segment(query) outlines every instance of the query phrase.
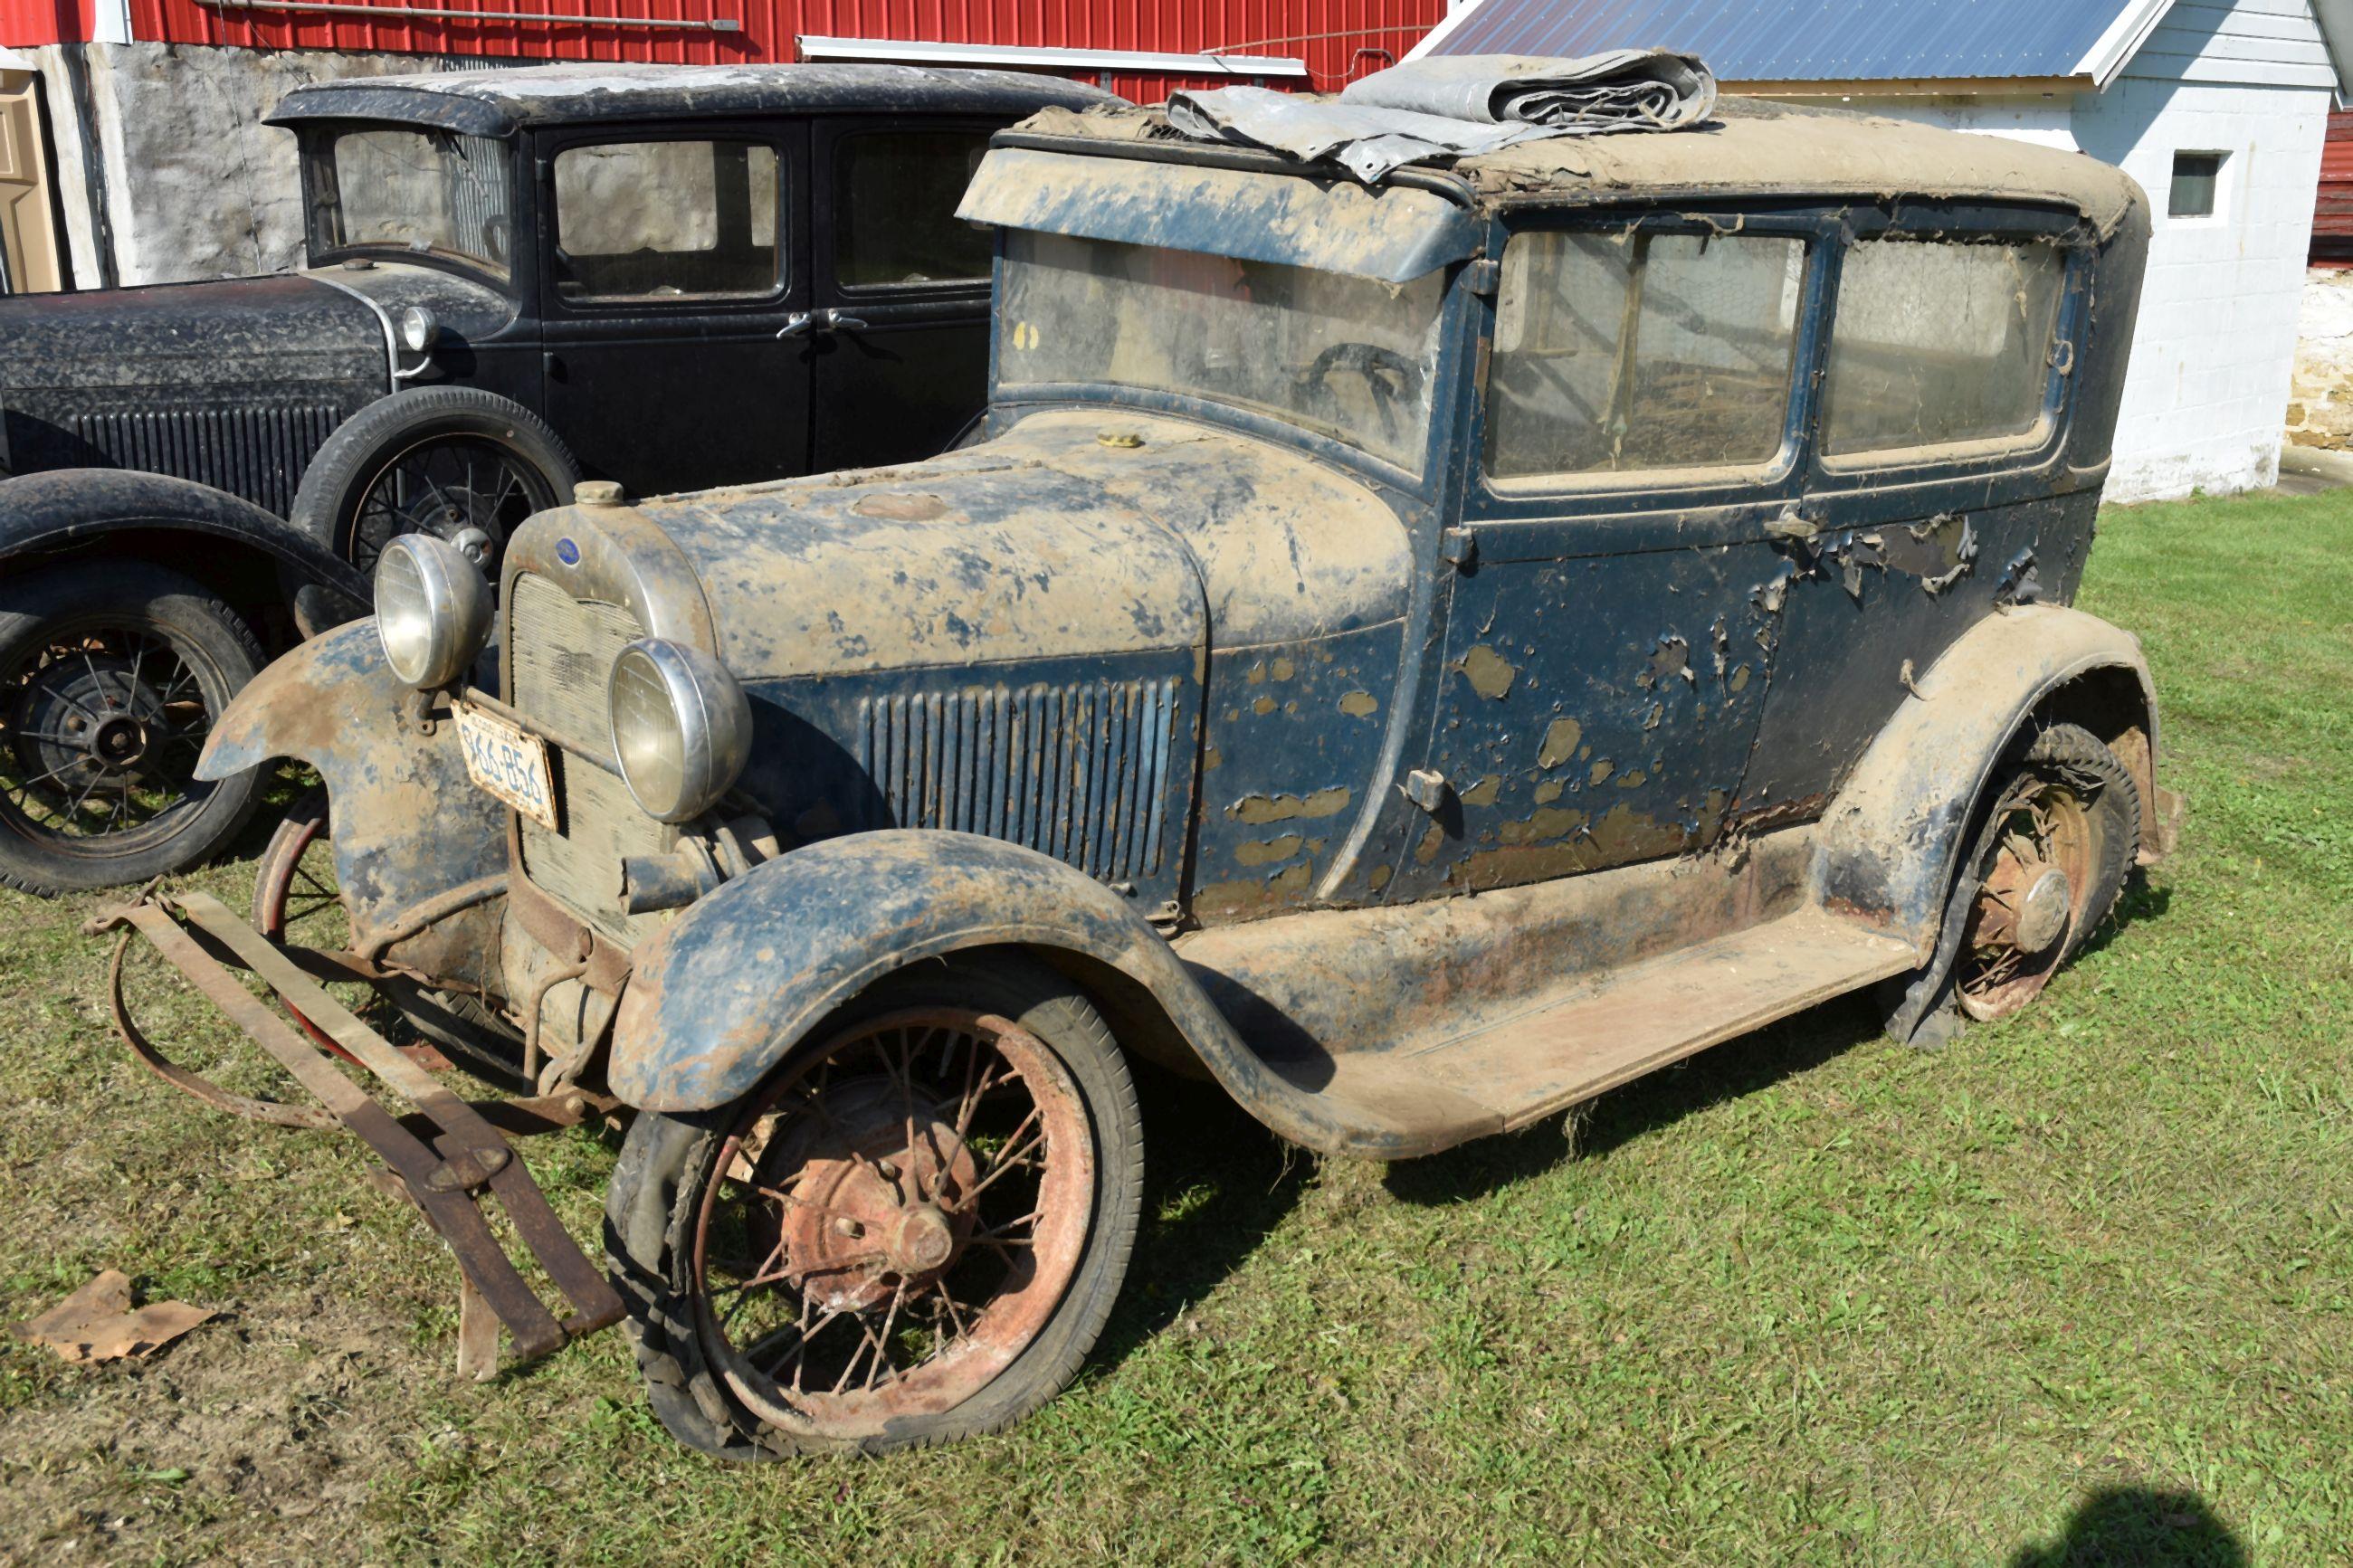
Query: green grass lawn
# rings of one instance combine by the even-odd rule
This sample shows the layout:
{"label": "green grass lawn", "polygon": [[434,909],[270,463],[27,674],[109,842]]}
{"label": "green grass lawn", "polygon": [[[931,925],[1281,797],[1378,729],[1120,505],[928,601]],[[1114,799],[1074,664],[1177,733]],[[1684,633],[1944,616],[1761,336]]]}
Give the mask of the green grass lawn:
{"label": "green grass lawn", "polygon": [[[1076,1387],[1016,1431],[939,1453],[723,1469],[673,1445],[652,1422],[617,1334],[480,1388],[453,1381],[454,1270],[415,1217],[363,1185],[357,1144],[227,1121],[143,1076],[105,1021],[101,949],[73,932],[96,902],[0,898],[0,1320],[31,1316],[105,1266],[221,1314],[147,1367],[77,1371],[14,1341],[0,1349],[0,1561],[817,1561],[1470,1559],[1504,1554],[1623,1563],[2314,1563],[2353,1555],[2353,494],[2164,505],[2106,514],[2084,605],[2144,636],[2166,704],[2163,768],[2191,810],[2180,855],[2130,893],[2123,917],[2027,1015],[1930,1056],[1886,1044],[1864,1004],[1831,1005],[1604,1098],[1572,1136],[1559,1124],[1387,1170],[1289,1153],[1215,1094],[1153,1080],[1145,1227],[1121,1310]],[[613,1149],[585,1131],[532,1144],[533,1170],[588,1237]],[[159,1027],[202,1065],[238,1048],[191,1003]],[[259,837],[241,860],[196,878],[241,907]]]}

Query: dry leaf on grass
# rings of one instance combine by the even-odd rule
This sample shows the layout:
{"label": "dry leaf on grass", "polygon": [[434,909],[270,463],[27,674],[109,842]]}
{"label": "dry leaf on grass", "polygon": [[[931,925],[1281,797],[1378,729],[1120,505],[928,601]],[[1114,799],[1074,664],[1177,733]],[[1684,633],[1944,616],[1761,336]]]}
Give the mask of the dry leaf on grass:
{"label": "dry leaf on grass", "polygon": [[18,1327],[21,1337],[54,1351],[70,1363],[105,1363],[125,1357],[144,1358],[215,1315],[212,1311],[174,1301],[132,1308],[130,1279],[119,1270],[107,1269],[51,1310]]}

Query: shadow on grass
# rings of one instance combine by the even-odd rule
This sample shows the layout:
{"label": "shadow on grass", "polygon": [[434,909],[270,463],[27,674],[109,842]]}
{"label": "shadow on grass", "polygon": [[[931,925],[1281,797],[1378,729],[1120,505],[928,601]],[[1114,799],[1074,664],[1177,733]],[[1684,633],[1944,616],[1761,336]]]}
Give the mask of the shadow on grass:
{"label": "shadow on grass", "polygon": [[1570,1136],[1571,1117],[1552,1118],[1516,1134],[1484,1139],[1440,1155],[1393,1165],[1384,1180],[1388,1191],[1403,1202],[1440,1205],[1473,1200],[1574,1158],[1597,1159],[1712,1105],[1742,1097],[1812,1068],[1882,1035],[1879,1013],[1866,994],[1845,997],[1702,1052],[1684,1064],[1657,1071],[1600,1097],[1574,1114],[1575,1137]]}
{"label": "shadow on grass", "polygon": [[2251,1561],[2245,1548],[2197,1494],[2128,1487],[2102,1489],[2078,1506],[2057,1539],[2021,1546],[2009,1561],[2009,1568],[2243,1568]]}
{"label": "shadow on grass", "polygon": [[2146,922],[2163,921],[2169,910],[2172,888],[2152,884],[2146,870],[2137,868],[2131,872],[2109,917],[2090,934],[2075,955],[2075,959],[2102,951],[2132,928]]}
{"label": "shadow on grass", "polygon": [[1315,1168],[1314,1157],[1284,1144],[1242,1110],[1220,1087],[1140,1067],[1139,1098],[1144,1110],[1147,1171],[1142,1217],[1129,1271],[1116,1308],[1089,1362],[1106,1371],[1176,1321],[1183,1311],[1231,1275],[1294,1207]]}

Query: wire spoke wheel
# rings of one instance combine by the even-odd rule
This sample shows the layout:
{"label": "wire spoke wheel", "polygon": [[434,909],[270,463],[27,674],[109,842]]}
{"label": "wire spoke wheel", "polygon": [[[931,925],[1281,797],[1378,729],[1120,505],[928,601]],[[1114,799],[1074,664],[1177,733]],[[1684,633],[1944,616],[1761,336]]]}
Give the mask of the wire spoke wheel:
{"label": "wire spoke wheel", "polygon": [[439,435],[406,446],[388,455],[361,488],[352,511],[346,556],[362,571],[372,573],[384,547],[401,534],[420,532],[434,535],[465,549],[490,571],[514,529],[533,512],[555,504],[554,491],[536,467],[497,441],[482,437]]}
{"label": "wire spoke wheel", "polygon": [[1956,976],[1957,1001],[1968,1016],[1985,1021],[2016,1012],[2038,995],[2071,948],[2094,893],[2098,848],[2088,803],[2063,779],[2029,773],[2020,778],[1997,805]]}
{"label": "wire spoke wheel", "polygon": [[1005,1017],[968,1008],[926,1007],[891,1013],[852,1026],[745,1100],[715,1152],[692,1233],[689,1280],[697,1330],[710,1361],[732,1393],[763,1421],[792,1434],[841,1439],[881,1434],[896,1420],[944,1413],[979,1393],[1039,1337],[1070,1289],[1092,1224],[1097,1152],[1084,1101],[1068,1069],[1039,1037]]}
{"label": "wire spoke wheel", "polygon": [[216,715],[191,655],[154,630],[85,616],[54,623],[0,668],[0,809],[25,837],[73,842],[111,838],[128,842],[167,837],[195,807],[189,797],[195,763]]}

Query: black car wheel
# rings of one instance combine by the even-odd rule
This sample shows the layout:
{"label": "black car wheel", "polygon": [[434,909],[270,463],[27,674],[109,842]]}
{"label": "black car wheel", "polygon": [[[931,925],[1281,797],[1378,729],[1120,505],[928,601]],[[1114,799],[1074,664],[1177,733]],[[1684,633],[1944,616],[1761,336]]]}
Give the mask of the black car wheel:
{"label": "black car wheel", "polygon": [[384,547],[400,534],[433,533],[468,552],[493,576],[507,538],[528,516],[568,499],[580,476],[576,463],[554,431],[535,415],[512,401],[468,386],[402,390],[366,406],[343,424],[322,446],[302,478],[290,521],[363,571],[371,573]]}
{"label": "black car wheel", "polygon": [[704,1116],[640,1115],[631,1129],[607,1196],[607,1245],[626,1296],[651,1405],[671,1433],[698,1449],[739,1459],[822,1450],[880,1451],[988,1432],[1018,1419],[1065,1387],[1101,1331],[1125,1270],[1139,1212],[1144,1148],[1133,1081],[1102,1016],[1064,978],[1017,958],[936,964],[887,981],[833,1020],[744,1100]]}
{"label": "black car wheel", "polygon": [[143,563],[85,562],[25,576],[0,586],[0,882],[49,895],[148,879],[197,863],[221,848],[248,817],[260,789],[261,769],[217,784],[195,781],[194,769],[205,739],[231,697],[259,671],[264,653],[246,622],[196,582]]}

